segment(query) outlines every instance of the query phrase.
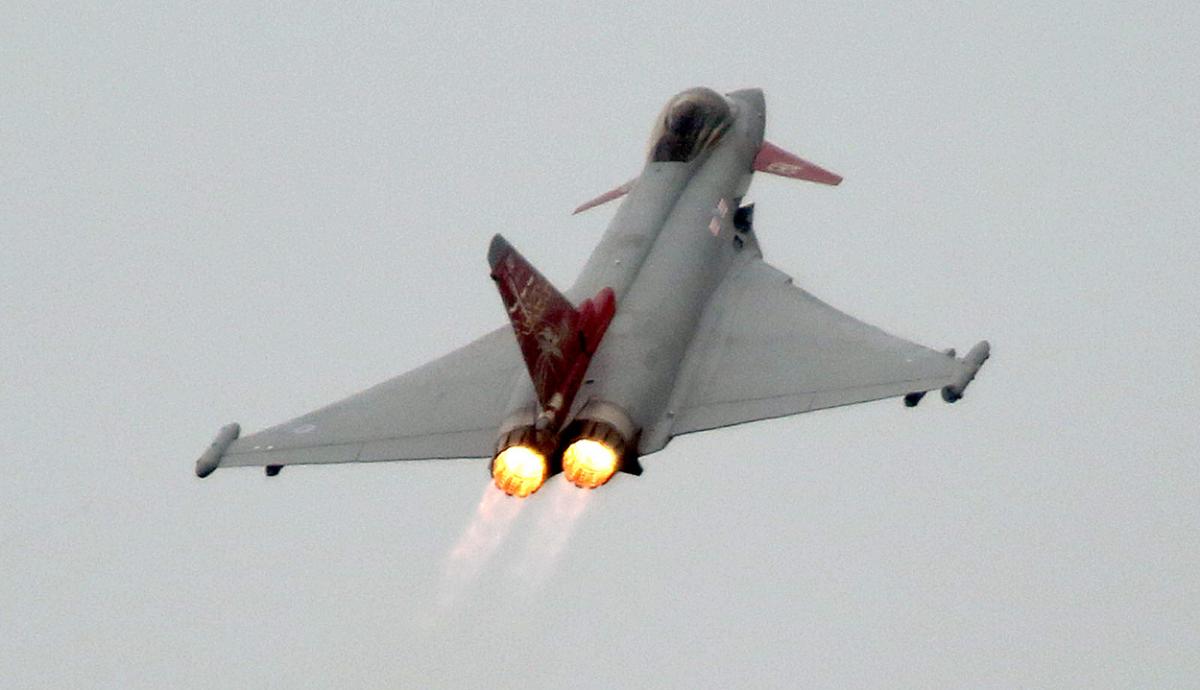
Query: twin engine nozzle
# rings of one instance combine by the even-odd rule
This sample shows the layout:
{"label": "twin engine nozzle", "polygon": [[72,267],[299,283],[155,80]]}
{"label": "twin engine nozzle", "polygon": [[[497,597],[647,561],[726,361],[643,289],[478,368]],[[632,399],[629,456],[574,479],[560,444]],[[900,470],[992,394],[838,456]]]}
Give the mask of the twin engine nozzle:
{"label": "twin engine nozzle", "polygon": [[629,448],[630,424],[622,411],[621,419],[607,420],[594,418],[578,419],[560,436],[531,424],[517,427],[502,433],[497,444],[497,452],[492,461],[491,472],[496,486],[510,496],[525,497],[538,490],[549,477],[561,471],[568,480],[580,488],[594,489],[606,483],[623,465]]}
{"label": "twin engine nozzle", "polygon": [[551,432],[528,425],[503,433],[497,444],[497,452],[491,463],[491,472],[496,486],[510,496],[524,497],[536,491],[551,474],[550,461],[558,444],[556,438]]}

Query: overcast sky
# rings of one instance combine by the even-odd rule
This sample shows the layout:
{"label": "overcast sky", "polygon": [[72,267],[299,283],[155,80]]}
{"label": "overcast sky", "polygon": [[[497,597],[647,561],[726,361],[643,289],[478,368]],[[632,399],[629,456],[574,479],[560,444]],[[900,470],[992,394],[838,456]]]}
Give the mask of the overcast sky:
{"label": "overcast sky", "polygon": [[[9,687],[1185,687],[1200,677],[1200,455],[1197,325],[1200,13],[1192,3],[1001,3],[995,8],[939,3],[801,3],[805,10],[711,2],[649,7],[588,3],[584,8],[317,4],[248,9],[243,2],[164,10],[164,3],[16,3],[0,9],[0,686]],[[959,405],[931,396],[914,411],[893,400],[680,438],[644,462],[646,472],[586,493],[555,479],[525,503],[495,495],[483,460],[288,469],[270,481],[258,470],[226,469],[201,482],[192,465],[222,423],[238,420],[248,432],[287,419],[421,364],[505,321],[484,262],[488,238],[500,230],[554,281],[569,285],[603,231],[613,206],[571,218],[569,209],[637,172],[654,116],[672,94],[695,85],[766,90],[769,139],[846,177],[838,189],[760,178],[751,190],[765,258],[830,303],[899,335],[942,349],[991,340],[994,355]]]}

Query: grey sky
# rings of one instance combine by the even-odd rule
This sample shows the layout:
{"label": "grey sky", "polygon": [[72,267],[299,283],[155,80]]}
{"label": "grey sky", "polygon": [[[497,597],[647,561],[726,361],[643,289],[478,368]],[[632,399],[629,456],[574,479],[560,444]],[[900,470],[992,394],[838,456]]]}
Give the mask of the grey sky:
{"label": "grey sky", "polygon": [[[1200,675],[1200,493],[1197,313],[1200,13],[1191,3],[1006,3],[998,7],[929,3],[772,9],[714,2],[656,7],[310,5],[303,9],[10,3],[0,13],[0,597],[0,685],[7,687],[733,687],[1182,687]],[[654,115],[670,95],[692,85],[765,88],[769,139],[847,177],[836,190],[770,178],[755,181],[756,223],[767,259],[812,292],[856,316],[929,346],[965,348],[986,336],[994,355],[961,404],[884,402],[680,438],[646,462],[646,473],[585,495],[554,480],[510,517],[506,540],[470,530],[489,478],[478,461],[290,469],[270,482],[257,471],[223,470],[200,482],[191,465],[220,425],[235,420],[252,432],[420,364],[504,322],[484,261],[488,237],[500,230],[552,279],[568,285],[613,211],[569,217],[573,206],[625,180],[639,168]],[[514,507],[493,505],[492,528]]]}

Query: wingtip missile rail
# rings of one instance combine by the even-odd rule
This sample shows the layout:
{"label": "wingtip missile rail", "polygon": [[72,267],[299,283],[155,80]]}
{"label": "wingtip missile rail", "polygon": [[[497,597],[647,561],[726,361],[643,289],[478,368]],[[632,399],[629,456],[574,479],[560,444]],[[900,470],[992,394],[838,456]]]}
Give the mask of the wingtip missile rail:
{"label": "wingtip missile rail", "polygon": [[[990,355],[990,345],[987,340],[978,342],[959,362],[963,365],[959,375],[948,385],[941,388],[941,395],[946,402],[953,403],[962,398],[966,388],[975,377]],[[921,390],[909,393],[903,397],[904,406],[911,408],[916,407],[922,400],[928,391]],[[945,356],[956,358],[956,351],[953,347],[942,351]]]}

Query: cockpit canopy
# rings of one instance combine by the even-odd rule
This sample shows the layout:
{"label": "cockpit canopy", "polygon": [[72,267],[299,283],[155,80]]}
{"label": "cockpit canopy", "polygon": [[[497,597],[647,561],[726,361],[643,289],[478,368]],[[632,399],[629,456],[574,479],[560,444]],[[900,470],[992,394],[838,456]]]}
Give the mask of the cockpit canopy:
{"label": "cockpit canopy", "polygon": [[732,123],[734,114],[730,104],[723,96],[708,88],[699,87],[687,90],[675,96],[668,102],[658,120],[651,138],[649,158],[653,162],[663,162],[667,161],[686,162],[692,160],[716,143]]}

